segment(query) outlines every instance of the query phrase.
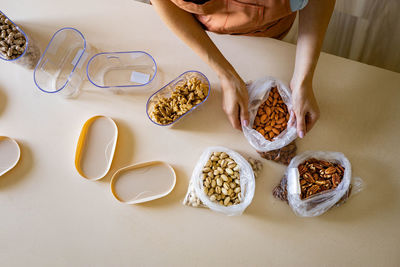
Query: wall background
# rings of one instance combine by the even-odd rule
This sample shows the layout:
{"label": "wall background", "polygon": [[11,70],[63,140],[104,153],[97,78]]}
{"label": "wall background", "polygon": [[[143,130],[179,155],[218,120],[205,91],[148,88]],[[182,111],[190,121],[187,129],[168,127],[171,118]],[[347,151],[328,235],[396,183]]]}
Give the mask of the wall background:
{"label": "wall background", "polygon": [[[336,0],[336,6],[329,25],[322,50],[325,52],[347,58],[393,71],[400,72],[400,0]],[[284,40],[295,44],[297,39],[298,20],[297,18],[295,24]],[[137,0],[135,1],[149,3],[149,0]]]}
{"label": "wall background", "polygon": [[[323,46],[323,51],[332,54],[398,72],[400,72],[400,1],[396,0],[336,0],[336,6],[329,25]],[[296,43],[297,35],[297,19],[296,23],[289,34],[284,40],[292,43]]]}

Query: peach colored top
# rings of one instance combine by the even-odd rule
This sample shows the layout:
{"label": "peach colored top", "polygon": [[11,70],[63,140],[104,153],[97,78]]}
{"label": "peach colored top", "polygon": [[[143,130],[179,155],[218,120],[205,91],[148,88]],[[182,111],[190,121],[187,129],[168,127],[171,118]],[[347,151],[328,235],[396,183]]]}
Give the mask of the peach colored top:
{"label": "peach colored top", "polygon": [[193,14],[206,30],[222,34],[232,34],[269,37],[280,39],[284,37],[290,29],[296,17],[296,13],[291,11],[290,0],[243,0],[239,1],[235,0],[211,0],[203,4],[198,4],[181,0],[170,0],[179,7]]}

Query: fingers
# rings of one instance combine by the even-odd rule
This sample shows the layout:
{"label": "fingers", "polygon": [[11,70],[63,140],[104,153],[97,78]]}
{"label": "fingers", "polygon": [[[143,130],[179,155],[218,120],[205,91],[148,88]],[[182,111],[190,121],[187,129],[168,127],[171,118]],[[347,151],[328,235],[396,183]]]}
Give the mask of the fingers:
{"label": "fingers", "polygon": [[239,104],[240,110],[240,121],[243,127],[244,126],[248,126],[249,122],[248,102],[248,101],[247,97],[246,99],[242,99]]}
{"label": "fingers", "polygon": [[290,116],[291,120],[289,124],[290,127],[295,127],[296,122],[296,118],[295,114],[293,110],[290,110]]}
{"label": "fingers", "polygon": [[309,132],[313,127],[319,118],[320,115],[319,112],[308,112],[306,115],[305,119],[306,125],[306,131]]}
{"label": "fingers", "polygon": [[297,111],[299,112],[295,112],[296,119],[296,123],[297,133],[300,138],[303,138],[305,135],[306,131],[305,114],[303,112]]}
{"label": "fingers", "polygon": [[227,113],[228,119],[229,121],[234,128],[238,130],[241,130],[241,124],[239,118],[239,105],[237,104],[230,110],[225,110],[226,115]]}
{"label": "fingers", "polygon": [[307,132],[308,133],[311,130],[319,118],[320,115],[319,112],[308,112],[304,114],[304,112],[299,112],[297,113],[301,115],[296,115],[292,110],[291,112],[293,116],[293,113],[296,119],[297,120],[293,120],[292,119],[291,126],[295,126],[296,123],[297,133],[300,138],[303,138]]}

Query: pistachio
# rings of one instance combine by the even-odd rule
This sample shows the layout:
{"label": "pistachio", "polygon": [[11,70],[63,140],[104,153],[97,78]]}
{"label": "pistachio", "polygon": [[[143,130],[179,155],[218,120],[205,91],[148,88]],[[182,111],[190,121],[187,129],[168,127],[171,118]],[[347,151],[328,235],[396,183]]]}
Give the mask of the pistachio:
{"label": "pistachio", "polygon": [[[204,192],[213,202],[217,202],[225,206],[235,205],[240,203],[240,181],[239,166],[227,153],[215,151],[211,154],[209,159],[203,167],[201,177],[204,187]],[[198,197],[193,199],[189,200],[197,203]]]}

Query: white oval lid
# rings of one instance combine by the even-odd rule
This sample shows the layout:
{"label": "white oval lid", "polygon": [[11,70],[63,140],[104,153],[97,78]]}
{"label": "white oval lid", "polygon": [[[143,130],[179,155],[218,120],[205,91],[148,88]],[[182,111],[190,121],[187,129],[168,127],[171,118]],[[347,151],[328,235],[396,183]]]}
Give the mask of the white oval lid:
{"label": "white oval lid", "polygon": [[82,128],[77,146],[75,158],[75,166],[79,174],[83,177],[89,180],[98,180],[104,177],[108,173],[114,156],[118,135],[118,129],[116,124],[111,118],[104,116],[94,116],[87,121]]}
{"label": "white oval lid", "polygon": [[0,136],[0,176],[4,175],[6,173],[16,166],[20,158],[20,148],[17,142],[13,139],[8,137],[2,136]]}
{"label": "white oval lid", "polygon": [[173,168],[167,163],[160,161],[153,161],[151,162],[146,162],[122,168],[113,175],[111,182],[111,189],[112,193],[117,200],[123,203],[132,204],[142,203],[163,197],[169,194],[173,189],[176,183],[176,174]]}

